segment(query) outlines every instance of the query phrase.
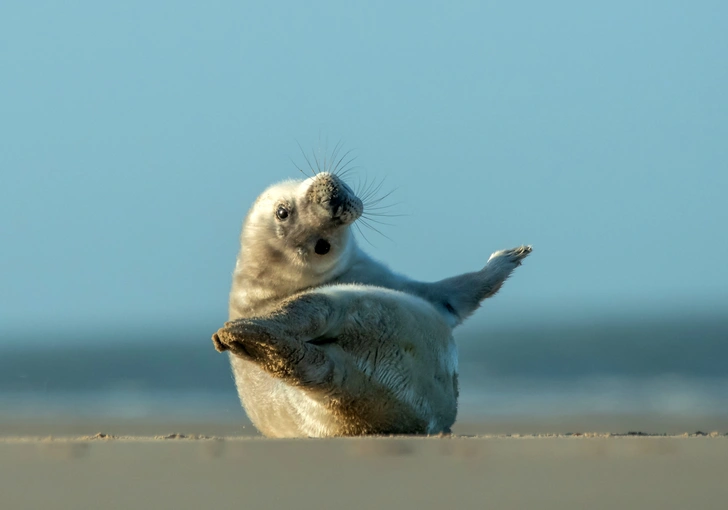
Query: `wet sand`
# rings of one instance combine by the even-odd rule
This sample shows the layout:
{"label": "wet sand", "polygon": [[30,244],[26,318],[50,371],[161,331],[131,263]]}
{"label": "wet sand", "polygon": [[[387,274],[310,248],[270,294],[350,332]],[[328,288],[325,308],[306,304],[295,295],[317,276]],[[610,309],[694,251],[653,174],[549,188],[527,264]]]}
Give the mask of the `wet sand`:
{"label": "wet sand", "polygon": [[3,509],[164,508],[186,509],[261,508],[370,508],[425,509],[429,508],[570,509],[635,508],[646,509],[683,508],[725,508],[728,497],[728,435],[717,433],[705,435],[655,436],[584,434],[565,436],[520,436],[347,438],[319,440],[273,440],[250,436],[206,437],[202,435],[133,436],[111,437],[107,435],[67,437],[6,436],[0,439],[0,497]]}

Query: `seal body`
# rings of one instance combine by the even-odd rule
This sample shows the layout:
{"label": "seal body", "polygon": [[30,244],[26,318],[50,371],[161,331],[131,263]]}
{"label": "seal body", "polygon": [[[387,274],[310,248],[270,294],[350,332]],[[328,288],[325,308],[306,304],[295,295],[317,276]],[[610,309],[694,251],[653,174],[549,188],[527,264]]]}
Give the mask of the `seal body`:
{"label": "seal body", "polygon": [[239,397],[253,424],[267,437],[285,437],[407,433],[430,434],[448,431],[455,420],[457,407],[457,352],[451,330],[476,310],[483,300],[493,295],[532,249],[527,246],[493,253],[482,270],[430,283],[416,281],[393,272],[358,248],[349,226],[363,213],[363,203],[339,177],[325,171],[303,181],[288,181],[272,186],[257,198],[244,221],[229,303],[229,322],[212,337],[218,351],[229,351]]}
{"label": "seal body", "polygon": [[265,435],[276,437],[357,435],[383,433],[409,433],[430,434],[448,430],[455,420],[457,405],[457,353],[449,325],[430,303],[416,296],[378,287],[347,284],[314,288],[284,300],[276,310],[265,316],[233,321],[213,337],[219,348],[230,350],[239,391],[250,418]]}

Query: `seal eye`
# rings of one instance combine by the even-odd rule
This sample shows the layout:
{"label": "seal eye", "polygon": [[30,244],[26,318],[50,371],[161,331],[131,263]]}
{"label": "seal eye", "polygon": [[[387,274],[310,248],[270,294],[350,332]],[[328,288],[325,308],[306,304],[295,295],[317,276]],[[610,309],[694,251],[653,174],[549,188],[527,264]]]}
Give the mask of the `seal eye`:
{"label": "seal eye", "polygon": [[314,249],[315,253],[319,255],[323,255],[327,254],[330,250],[330,243],[323,239],[319,239],[316,244]]}
{"label": "seal eye", "polygon": [[276,211],[276,217],[280,220],[282,221],[287,219],[289,215],[289,212],[287,208],[281,205]]}

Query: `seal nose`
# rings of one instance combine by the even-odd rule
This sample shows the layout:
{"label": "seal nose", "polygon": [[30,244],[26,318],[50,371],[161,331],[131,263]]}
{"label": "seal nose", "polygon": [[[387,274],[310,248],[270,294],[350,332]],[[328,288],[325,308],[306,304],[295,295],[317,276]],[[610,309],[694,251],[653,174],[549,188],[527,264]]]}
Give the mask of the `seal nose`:
{"label": "seal nose", "polygon": [[328,204],[333,213],[344,205],[348,198],[350,190],[339,178],[332,174],[326,173],[321,173],[317,175],[308,192],[310,199],[315,202],[324,204]]}
{"label": "seal nose", "polygon": [[361,202],[351,189],[341,180],[337,176],[327,173],[319,173],[311,184],[307,193],[308,198],[313,202],[326,205],[330,212],[332,218],[338,219],[345,222],[349,222],[355,220],[361,214],[362,206]]}
{"label": "seal nose", "polygon": [[340,192],[339,188],[336,188],[334,192],[328,202],[331,209],[335,216],[339,216],[341,214],[345,200]]}

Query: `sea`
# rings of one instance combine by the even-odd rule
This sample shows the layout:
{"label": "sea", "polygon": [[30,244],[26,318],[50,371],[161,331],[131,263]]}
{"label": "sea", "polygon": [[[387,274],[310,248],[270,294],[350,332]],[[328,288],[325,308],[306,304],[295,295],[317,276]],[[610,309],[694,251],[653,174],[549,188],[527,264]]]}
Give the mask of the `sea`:
{"label": "sea", "polygon": [[[728,418],[728,315],[719,314],[686,316],[653,314],[645,316],[591,318],[587,320],[469,327],[455,333],[459,351],[460,387],[459,420],[524,420],[576,415],[618,416],[648,414],[658,416],[708,416]],[[38,331],[4,332],[0,348],[0,434],[4,423],[40,420],[176,420],[208,422],[247,423],[235,391],[227,354],[216,353],[209,338],[217,325],[178,322],[173,325],[147,325],[138,328],[108,327],[60,332]]]}

